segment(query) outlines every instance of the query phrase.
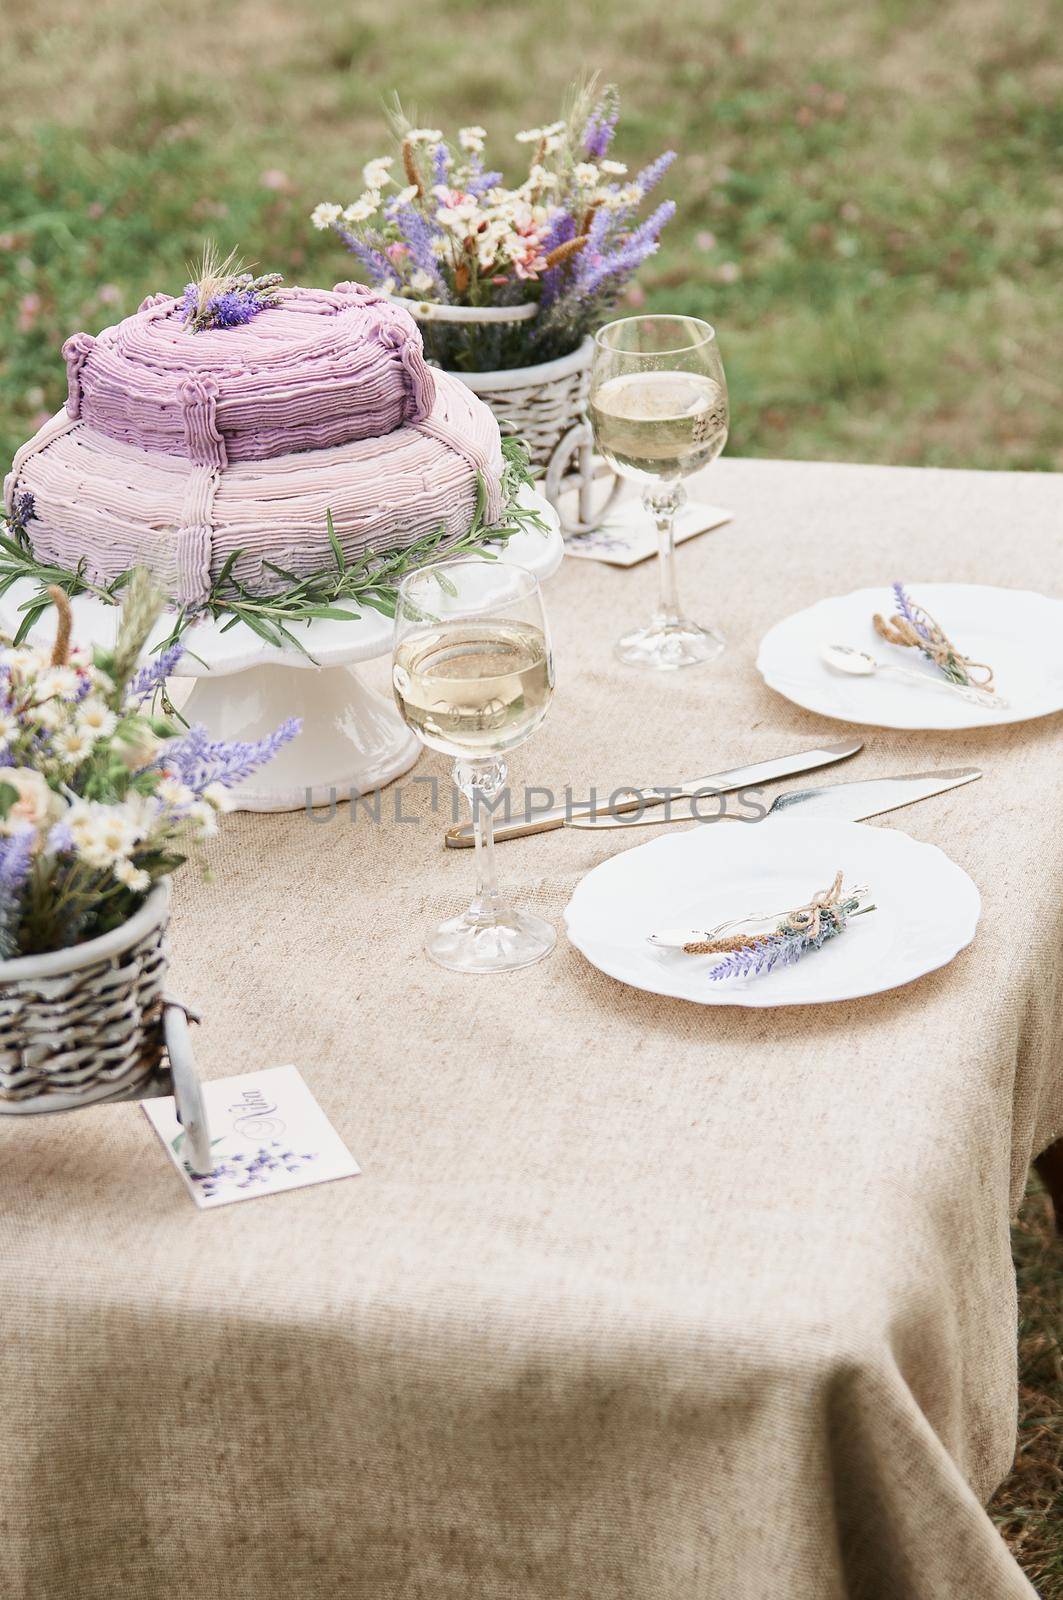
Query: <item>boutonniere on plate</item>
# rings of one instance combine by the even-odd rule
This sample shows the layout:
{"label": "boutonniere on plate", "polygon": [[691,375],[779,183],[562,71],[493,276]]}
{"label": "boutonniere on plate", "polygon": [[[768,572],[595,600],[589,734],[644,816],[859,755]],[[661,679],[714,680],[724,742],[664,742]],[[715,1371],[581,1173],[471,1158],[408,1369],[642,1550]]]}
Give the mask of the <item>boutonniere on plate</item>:
{"label": "boutonniere on plate", "polygon": [[665,932],[652,935],[650,942],[662,947],[677,949],[688,955],[721,957],[705,974],[712,981],[765,976],[781,966],[791,965],[845,932],[851,918],[876,909],[861,902],[866,886],[844,890],[842,870],[838,872],[829,888],[815,893],[806,904],[775,916],[781,918],[770,931],[723,935],[725,930],[745,922],[769,920],[761,914],[730,920],[702,934]]}
{"label": "boutonniere on plate", "polygon": [[951,683],[978,691],[989,699],[995,698],[993,669],[987,664],[976,662],[962,652],[949,638],[940,625],[926,610],[910,597],[902,583],[896,581],[892,587],[897,611],[887,619],[875,612],[872,620],[876,631],[887,643],[903,648],[918,650]]}

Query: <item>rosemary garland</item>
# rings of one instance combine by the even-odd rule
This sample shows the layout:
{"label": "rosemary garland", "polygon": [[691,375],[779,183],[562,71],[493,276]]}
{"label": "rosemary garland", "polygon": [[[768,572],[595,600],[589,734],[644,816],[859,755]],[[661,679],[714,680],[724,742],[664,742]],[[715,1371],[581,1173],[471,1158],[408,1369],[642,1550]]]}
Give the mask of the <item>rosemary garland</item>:
{"label": "rosemary garland", "polygon": [[[242,623],[272,646],[290,645],[314,660],[292,627],[322,619],[359,622],[359,611],[370,610],[394,617],[399,582],[409,573],[437,558],[474,554],[496,560],[496,549],[518,533],[532,529],[545,533],[548,527],[539,510],[518,503],[521,490],[535,481],[525,445],[516,439],[502,438],[504,511],[496,524],[485,524],[487,488],[479,473],[474,513],[468,532],[449,543],[443,526],[406,547],[369,551],[348,563],[328,512],[327,529],[333,562],[303,578],[274,564],[262,563],[283,585],[270,595],[251,592],[233,573],[242,550],[231,553],[204,600],[177,610],[172,631],[154,648],[157,652],[174,646],[189,628],[204,617],[223,622],[222,632]],[[33,512],[4,519],[7,528],[0,532],[0,598],[20,579],[33,579],[37,592],[20,605],[21,620],[13,642],[19,645],[52,602],[47,590],[56,587],[69,597],[88,593],[109,604],[119,605],[133,569],[101,585],[88,578],[84,557],[74,571],[40,562],[34,554],[26,526]]]}

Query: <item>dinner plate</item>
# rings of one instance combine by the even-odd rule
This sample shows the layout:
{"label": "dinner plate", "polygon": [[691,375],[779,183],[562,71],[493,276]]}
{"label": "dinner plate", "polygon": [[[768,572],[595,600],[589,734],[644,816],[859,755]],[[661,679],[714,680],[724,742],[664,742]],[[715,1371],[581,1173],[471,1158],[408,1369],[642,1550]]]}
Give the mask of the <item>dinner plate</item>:
{"label": "dinner plate", "polygon": [[[941,674],[918,651],[888,644],[874,631],[873,613],[889,617],[897,610],[889,583],[824,600],[777,623],[761,641],[756,665],[767,684],[793,702],[820,715],[861,724],[901,729],[956,730],[1026,721],[1063,709],[1063,601],[1028,591],[965,584],[913,582],[905,585],[910,598],[930,613],[965,656],[993,667],[997,692],[1009,702],[1004,708],[973,704],[947,688]],[[825,643],[846,645],[925,676],[926,687],[888,671],[869,677],[849,676],[826,665],[820,654]]]}
{"label": "dinner plate", "polygon": [[[979,892],[967,874],[939,849],[899,831],[856,823],[778,818],[757,824],[721,821],[667,834],[602,862],[579,883],[564,913],[568,937],[597,968],[619,981],[650,992],[703,1004],[763,1007],[844,1001],[898,987],[948,963],[974,937],[980,910]],[[720,956],[694,956],[650,944],[649,934],[672,928],[707,928],[751,912],[778,913],[806,904],[816,892],[829,888],[838,869],[844,871],[844,887],[868,886],[863,902],[877,909],[852,919],[841,934],[797,962],[760,977],[714,980],[707,977]]]}

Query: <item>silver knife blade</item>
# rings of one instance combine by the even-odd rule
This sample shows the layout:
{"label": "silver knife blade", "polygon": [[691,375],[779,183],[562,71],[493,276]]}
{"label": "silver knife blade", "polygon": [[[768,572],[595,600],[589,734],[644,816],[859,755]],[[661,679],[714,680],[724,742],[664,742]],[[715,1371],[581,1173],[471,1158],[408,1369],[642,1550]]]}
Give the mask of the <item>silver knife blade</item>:
{"label": "silver knife blade", "polygon": [[579,829],[626,828],[695,820],[706,823],[722,820],[734,820],[756,823],[775,818],[794,816],[801,818],[831,817],[839,820],[860,821],[944,792],[982,777],[978,768],[960,768],[843,783],[812,789],[790,790],[776,797],[766,812],[745,800],[739,808],[726,801],[723,807],[714,806],[710,800],[699,802],[698,811],[683,808],[666,816],[641,815],[628,820],[610,813],[595,818],[574,818],[568,825]]}
{"label": "silver knife blade", "polygon": [[[812,749],[695,779],[668,789],[646,788],[637,792],[624,790],[608,813],[609,822],[619,815],[661,805],[667,801],[707,790],[719,793],[725,793],[804,773],[848,758],[863,749],[863,741],[856,737],[822,744]],[[494,838],[496,842],[522,837],[571,825],[593,825],[590,821],[577,823],[575,819],[584,813],[589,819],[595,816],[595,806],[579,803],[568,806],[555,806],[512,821],[494,820]],[[449,848],[464,848],[473,845],[472,824],[466,823],[447,830],[444,844]]]}

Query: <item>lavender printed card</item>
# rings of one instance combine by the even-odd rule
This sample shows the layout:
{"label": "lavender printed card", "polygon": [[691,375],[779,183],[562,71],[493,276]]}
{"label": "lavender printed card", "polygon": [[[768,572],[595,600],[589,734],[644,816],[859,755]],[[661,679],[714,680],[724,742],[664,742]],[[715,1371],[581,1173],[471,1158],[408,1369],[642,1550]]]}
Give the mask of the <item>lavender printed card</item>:
{"label": "lavender printed card", "polygon": [[[656,554],[658,549],[656,529],[639,498],[623,498],[611,509],[598,527],[587,533],[565,535],[565,555],[595,560],[624,567],[630,567]],[[733,514],[722,508],[698,501],[688,501],[676,516],[676,544],[728,522]]]}
{"label": "lavender printed card", "polygon": [[203,1209],[357,1174],[361,1171],[294,1066],[285,1066],[206,1082],[202,1087],[210,1129],[213,1164],[209,1174],[194,1175],[184,1152],[186,1137],[176,1116],[173,1096],[143,1102],[143,1109],[176,1166],[197,1206]]}

